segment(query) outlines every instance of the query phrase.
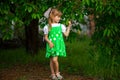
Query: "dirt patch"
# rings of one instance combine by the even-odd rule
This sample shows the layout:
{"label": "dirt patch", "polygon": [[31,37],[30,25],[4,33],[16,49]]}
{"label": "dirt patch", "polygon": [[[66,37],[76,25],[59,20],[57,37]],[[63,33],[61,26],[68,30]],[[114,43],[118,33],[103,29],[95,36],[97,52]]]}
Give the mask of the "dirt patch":
{"label": "dirt patch", "polygon": [[[0,80],[52,80],[49,78],[50,74],[49,66],[42,66],[39,64],[29,64],[25,65],[16,65],[10,68],[0,70]],[[95,80],[97,79],[89,78],[85,78],[81,76],[75,75],[71,75],[67,73],[60,73],[64,76],[64,80]]]}

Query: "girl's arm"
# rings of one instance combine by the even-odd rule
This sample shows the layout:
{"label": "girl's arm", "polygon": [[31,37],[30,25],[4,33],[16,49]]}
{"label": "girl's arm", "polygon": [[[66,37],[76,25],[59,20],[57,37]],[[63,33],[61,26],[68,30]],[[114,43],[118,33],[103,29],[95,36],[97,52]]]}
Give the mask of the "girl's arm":
{"label": "girl's arm", "polygon": [[48,43],[50,47],[51,49],[54,45],[48,38],[48,36],[49,35],[45,34],[44,38],[47,43]]}
{"label": "girl's arm", "polygon": [[71,22],[70,20],[67,28],[67,30],[63,33],[67,38],[69,35],[71,26],[72,26]]}

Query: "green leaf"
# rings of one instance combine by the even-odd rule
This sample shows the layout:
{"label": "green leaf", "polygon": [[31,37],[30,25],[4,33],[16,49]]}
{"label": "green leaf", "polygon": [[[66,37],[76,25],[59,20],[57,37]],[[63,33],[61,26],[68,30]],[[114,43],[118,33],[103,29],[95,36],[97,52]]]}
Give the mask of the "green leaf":
{"label": "green leaf", "polygon": [[117,10],[117,17],[120,16],[120,10]]}
{"label": "green leaf", "polygon": [[108,12],[110,16],[111,14],[112,16],[112,11],[111,10]]}
{"label": "green leaf", "polygon": [[110,39],[110,43],[112,44],[114,40],[112,39]]}
{"label": "green leaf", "polygon": [[32,12],[32,7],[28,7],[28,11],[29,13]]}
{"label": "green leaf", "polygon": [[13,19],[15,22],[19,20],[18,17],[16,17]]}
{"label": "green leaf", "polygon": [[38,14],[36,14],[37,18],[40,18],[40,15]]}
{"label": "green leaf", "polygon": [[111,32],[108,28],[107,36],[109,37]]}
{"label": "green leaf", "polygon": [[33,20],[34,18],[35,20],[37,16],[34,12],[32,15]]}
{"label": "green leaf", "polygon": [[90,1],[88,0],[86,0],[87,5],[90,5]]}
{"label": "green leaf", "polygon": [[2,11],[5,13],[3,14],[8,14],[8,11],[6,10]]}
{"label": "green leaf", "polygon": [[92,1],[93,4],[94,2],[94,0],[90,0]]}
{"label": "green leaf", "polygon": [[104,36],[106,36],[108,31],[108,29],[105,29],[103,35]]}

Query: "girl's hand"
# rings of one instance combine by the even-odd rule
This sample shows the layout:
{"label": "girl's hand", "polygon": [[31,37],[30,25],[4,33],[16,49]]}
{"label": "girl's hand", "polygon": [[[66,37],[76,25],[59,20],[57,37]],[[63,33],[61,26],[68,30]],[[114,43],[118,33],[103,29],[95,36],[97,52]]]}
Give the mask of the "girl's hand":
{"label": "girl's hand", "polygon": [[54,45],[51,41],[49,44],[50,48],[53,48],[54,46]]}

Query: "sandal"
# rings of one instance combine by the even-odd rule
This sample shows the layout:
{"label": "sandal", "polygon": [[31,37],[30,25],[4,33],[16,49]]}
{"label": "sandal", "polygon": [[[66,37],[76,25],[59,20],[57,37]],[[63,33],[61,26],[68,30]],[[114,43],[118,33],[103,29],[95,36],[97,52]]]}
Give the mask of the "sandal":
{"label": "sandal", "polygon": [[49,77],[53,80],[58,80],[55,74],[53,74]]}
{"label": "sandal", "polygon": [[58,79],[59,80],[63,79],[63,76],[60,75],[60,72],[56,74],[56,75]]}

